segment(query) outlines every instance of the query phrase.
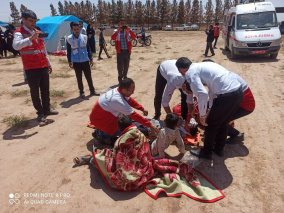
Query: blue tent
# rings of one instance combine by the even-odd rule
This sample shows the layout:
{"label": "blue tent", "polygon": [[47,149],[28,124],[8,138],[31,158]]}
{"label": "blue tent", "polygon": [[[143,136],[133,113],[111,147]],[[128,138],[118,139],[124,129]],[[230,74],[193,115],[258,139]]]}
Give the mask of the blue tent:
{"label": "blue tent", "polygon": [[[45,33],[49,33],[48,37],[46,39],[45,37],[45,42],[46,48],[48,52],[52,53],[58,50],[64,49],[66,36],[70,35],[71,34],[70,27],[70,22],[74,21],[75,22],[81,21],[80,19],[72,15],[67,15],[65,16],[60,16],[46,17],[38,21],[37,21],[36,25],[41,28],[42,32]],[[85,22],[84,24],[86,26],[87,26]]]}
{"label": "blue tent", "polygon": [[0,26],[4,26],[8,25],[8,24],[1,21],[0,22]]}

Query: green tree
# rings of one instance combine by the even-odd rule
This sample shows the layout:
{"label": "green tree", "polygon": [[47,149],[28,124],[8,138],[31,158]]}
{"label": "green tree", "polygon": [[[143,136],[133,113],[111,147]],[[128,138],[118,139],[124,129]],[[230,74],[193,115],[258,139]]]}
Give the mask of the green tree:
{"label": "green tree", "polygon": [[223,5],[221,0],[216,0],[215,16],[214,21],[216,22],[220,22],[218,21],[222,20],[223,16]]}
{"label": "green tree", "polygon": [[185,22],[187,25],[190,21],[190,17],[191,7],[191,0],[187,0],[185,4]]}
{"label": "green tree", "polygon": [[152,0],[151,5],[150,15],[150,19],[152,20],[151,24],[155,24],[158,23],[157,12],[156,4],[155,0]]}
{"label": "green tree", "polygon": [[162,0],[160,10],[160,22],[163,28],[163,23],[166,22],[168,22],[169,18],[169,12],[168,1],[166,0]]}
{"label": "green tree", "polygon": [[151,22],[151,15],[150,17],[151,13],[151,2],[150,0],[146,0],[144,11],[144,20],[147,25],[148,25],[148,28],[149,30],[149,26]]}
{"label": "green tree", "polygon": [[14,2],[10,2],[10,6],[11,12],[10,16],[12,17],[12,24],[18,24],[20,19],[21,19],[20,14],[15,5]]}
{"label": "green tree", "polygon": [[197,0],[193,0],[191,12],[190,22],[193,24],[195,24],[199,23],[199,12],[200,14],[199,7],[199,1]]}
{"label": "green tree", "polygon": [[230,8],[232,5],[232,4],[231,0],[224,0],[224,9],[223,14],[225,10]]}
{"label": "green tree", "polygon": [[180,24],[183,24],[184,22],[185,12],[184,1],[182,0],[180,0],[178,8],[177,22]]}
{"label": "green tree", "polygon": [[199,27],[200,29],[200,24],[204,22],[204,14],[202,1],[198,2],[200,3],[199,8],[199,12],[198,21],[199,19],[198,23],[199,21]]}
{"label": "green tree", "polygon": [[[177,0],[173,0],[173,2],[171,8],[171,21],[172,25],[175,25],[173,24],[177,23],[178,8]],[[175,26],[171,26],[173,27]]]}
{"label": "green tree", "polygon": [[58,10],[60,15],[66,15],[64,13],[64,9],[63,5],[59,0],[58,5]]}
{"label": "green tree", "polygon": [[120,20],[118,19],[124,18],[124,12],[123,1],[119,0],[117,2],[117,12],[118,10],[117,17],[117,22],[116,23]]}
{"label": "green tree", "polygon": [[205,11],[206,9],[205,13],[205,17],[204,15],[205,21],[207,26],[213,22],[214,14],[212,0],[208,0],[207,4],[206,2]]}
{"label": "green tree", "polygon": [[135,11],[134,16],[135,24],[141,25],[142,23],[143,25],[144,18],[143,9],[143,5],[141,1],[140,0],[136,0],[135,5],[135,9],[134,9]]}
{"label": "green tree", "polygon": [[104,11],[103,4],[102,0],[98,0],[97,11],[97,20],[99,23],[99,25],[103,25],[101,24],[104,23],[104,19],[105,19],[104,15]]}
{"label": "green tree", "polygon": [[51,12],[51,16],[57,16],[57,12],[52,3],[50,5]]}

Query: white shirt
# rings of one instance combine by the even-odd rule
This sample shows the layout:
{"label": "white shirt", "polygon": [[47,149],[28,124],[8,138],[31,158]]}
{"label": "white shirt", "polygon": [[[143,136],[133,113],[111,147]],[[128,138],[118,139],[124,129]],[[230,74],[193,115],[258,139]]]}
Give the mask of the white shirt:
{"label": "white shirt", "polygon": [[[173,93],[175,89],[181,89],[183,84],[184,84],[185,78],[179,73],[178,69],[175,64],[177,60],[169,60],[162,62],[160,65],[160,69],[159,69],[161,74],[167,81],[167,85],[162,98],[162,106],[164,107],[168,107]],[[187,95],[187,103],[192,104],[193,104],[193,95]]]}
{"label": "white shirt", "polygon": [[134,112],[130,105],[129,105],[127,101],[130,97],[126,97],[126,101],[120,92],[119,94],[118,87],[107,92],[100,97],[98,101],[100,106],[106,111],[110,112],[111,113],[116,117],[119,117],[123,115],[129,115],[133,113]]}
{"label": "white shirt", "polygon": [[[198,98],[198,105],[200,116],[206,116],[208,96],[209,94],[209,108],[211,108],[213,103],[213,99],[217,97],[217,95],[222,94],[233,92],[239,89],[241,85],[237,79],[234,73],[230,72],[223,67],[215,63],[211,62],[204,62],[200,63],[195,63],[191,64],[189,69],[184,76],[189,83],[192,91]],[[204,86],[204,85],[208,87],[209,91],[208,93]]]}
{"label": "white shirt", "polygon": [[233,73],[235,77],[239,82],[241,85],[241,91],[244,92],[248,89],[248,85],[247,84],[238,74],[234,73]]}
{"label": "white shirt", "polygon": [[[14,35],[13,43],[13,47],[15,50],[19,50],[25,47],[30,46],[32,45],[32,41],[29,40],[29,38],[26,38],[24,39],[22,34],[19,32],[15,32]],[[50,65],[51,67],[49,57],[45,47],[44,45],[44,49],[45,53],[48,63],[49,67]],[[35,33],[35,31],[32,31],[28,29],[25,25],[23,25],[24,29],[30,33],[31,35]],[[38,43],[38,40],[37,41]]]}
{"label": "white shirt", "polygon": [[166,127],[164,128],[162,128],[159,133],[157,139],[155,139],[151,145],[151,152],[152,156],[159,154],[160,159],[161,158],[165,158],[165,154],[164,150],[168,148],[171,143],[175,141],[177,142],[177,146],[180,152],[184,154],[186,152],[184,143],[181,137],[180,132],[178,128],[174,129],[175,130]]}
{"label": "white shirt", "polygon": [[88,34],[86,32],[86,28],[84,26],[80,29],[80,33],[84,35]]}

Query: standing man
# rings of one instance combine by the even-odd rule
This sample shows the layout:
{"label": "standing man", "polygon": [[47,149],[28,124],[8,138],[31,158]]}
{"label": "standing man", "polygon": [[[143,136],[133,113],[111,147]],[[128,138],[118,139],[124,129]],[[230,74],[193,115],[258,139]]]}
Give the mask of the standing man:
{"label": "standing man", "polygon": [[[177,60],[169,60],[162,62],[159,66],[157,70],[156,82],[155,87],[155,96],[154,100],[155,114],[154,119],[159,120],[161,113],[161,103],[167,115],[172,112],[169,106],[170,101],[173,93],[175,89],[179,89],[181,93],[181,114],[182,118],[186,121],[188,112],[194,113],[193,99],[193,95],[187,95],[182,92],[182,87],[185,82],[185,80],[181,74],[180,74],[178,69],[176,65]],[[192,113],[191,118],[195,117]]]}
{"label": "standing man", "polygon": [[210,25],[209,31],[207,31],[207,28],[205,31],[207,35],[207,44],[204,56],[208,57],[207,56],[209,55],[207,55],[208,53],[209,47],[212,55],[213,56],[215,55],[212,45],[213,40],[214,42],[214,34],[213,25]]}
{"label": "standing man", "polygon": [[112,40],[115,40],[115,45],[117,53],[117,61],[118,79],[119,83],[120,83],[122,79],[126,79],[127,77],[128,69],[129,67],[130,57],[132,46],[132,40],[136,38],[136,36],[134,32],[127,26],[125,21],[122,17],[119,22],[119,27],[117,30],[111,37]]}
{"label": "standing man", "polygon": [[79,23],[80,33],[84,35],[87,35],[86,29],[83,24],[83,21],[79,21]]}
{"label": "standing man", "polygon": [[143,46],[144,46],[145,40],[146,29],[145,29],[144,25],[142,25],[141,30],[141,32],[137,33],[142,35],[142,38],[144,42],[142,45]]}
{"label": "standing man", "polygon": [[[44,45],[43,38],[38,38],[39,32],[35,28],[37,17],[33,11],[29,10],[22,11],[23,26],[15,31],[14,36],[13,45],[14,49],[20,51],[29,86],[32,100],[34,107],[37,111],[38,116],[37,119],[40,123],[45,120],[45,116],[52,115],[56,115],[59,113],[56,111],[50,110],[49,83],[49,75],[52,71],[48,55]],[[39,93],[39,89],[41,92],[41,98],[40,100]]]}
{"label": "standing man", "polygon": [[132,107],[138,110],[142,111],[144,116],[148,116],[148,111],[143,108],[140,104],[130,97],[134,92],[135,88],[135,84],[133,80],[129,78],[121,80],[119,87],[113,89],[102,95],[97,101],[94,106],[90,115],[91,124],[95,126],[99,130],[94,132],[93,136],[100,141],[103,142],[107,139],[112,138],[119,135],[118,126],[117,122],[118,118],[124,115],[128,115],[134,120],[145,126],[150,128],[154,133],[158,134],[159,131],[158,128],[133,110]]}
{"label": "standing man", "polygon": [[[241,104],[243,98],[243,94],[241,90],[241,85],[235,76],[235,74],[230,72],[223,67],[215,63],[210,62],[192,63],[188,58],[182,57],[177,60],[176,65],[178,67],[179,71],[186,79],[190,85],[190,88],[194,94],[198,97],[198,106],[200,114],[200,121],[203,126],[205,126],[205,134],[204,147],[200,150],[191,150],[192,154],[201,158],[212,159],[212,152],[221,157],[224,157],[224,148],[228,132],[229,122]],[[207,108],[208,95],[209,97],[209,108]],[[205,90],[204,84],[208,87],[209,91]]]}
{"label": "standing man", "polygon": [[217,41],[219,37],[220,30],[219,23],[216,23],[214,27],[213,26],[214,33],[214,37],[215,43],[214,44],[214,48],[216,48]]}
{"label": "standing man", "polygon": [[7,57],[7,46],[4,33],[2,30],[1,26],[0,29],[0,54],[1,58],[4,57],[4,54],[6,59]]}
{"label": "standing man", "polygon": [[82,79],[82,73],[84,72],[85,77],[88,83],[89,88],[90,92],[90,96],[99,96],[100,94],[96,92],[95,91],[93,84],[91,73],[91,68],[93,65],[93,61],[91,49],[88,42],[88,38],[86,35],[82,35],[80,32],[79,24],[75,22],[71,25],[72,34],[68,36],[66,41],[67,51],[67,56],[70,68],[74,68],[76,75],[79,91],[81,99],[85,97],[84,89]]}

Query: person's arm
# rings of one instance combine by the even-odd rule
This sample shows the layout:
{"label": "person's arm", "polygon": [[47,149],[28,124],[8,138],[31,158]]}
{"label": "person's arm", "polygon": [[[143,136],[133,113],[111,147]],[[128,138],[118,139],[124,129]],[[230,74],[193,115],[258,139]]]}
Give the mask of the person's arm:
{"label": "person's arm", "polygon": [[66,39],[67,54],[67,58],[69,63],[71,63],[71,46]]}
{"label": "person's arm", "polygon": [[212,107],[214,98],[218,97],[210,91],[209,90],[208,96],[209,94],[209,109],[213,108]]}
{"label": "person's arm", "polygon": [[164,152],[167,147],[166,148],[166,143],[167,139],[166,136],[165,129],[161,129],[156,140],[156,144],[158,151],[160,159],[161,158],[165,158],[165,152]]}
{"label": "person's arm", "polygon": [[131,40],[134,40],[136,37],[135,33],[131,30],[129,31],[130,33]]}
{"label": "person's arm", "polygon": [[195,77],[191,82],[191,88],[194,94],[197,95],[198,99],[198,106],[200,114],[200,117],[205,116],[207,111],[208,93],[204,86],[203,85],[200,78],[199,77]]}
{"label": "person's arm", "polygon": [[25,38],[25,40],[20,32],[15,32],[13,42],[13,47],[15,50],[19,50],[25,47],[33,45],[32,44],[32,40],[31,42],[30,38]]}
{"label": "person's arm", "polygon": [[118,35],[119,31],[117,30],[116,32],[112,34],[111,39],[112,40],[116,40],[116,39]]}
{"label": "person's arm", "polygon": [[172,112],[171,111],[171,110],[169,106],[169,103],[171,99],[173,93],[176,88],[173,84],[169,83],[168,82],[162,98],[162,105],[164,109],[167,114]]}
{"label": "person's arm", "polygon": [[90,63],[91,62],[93,62],[93,60],[91,48],[88,40],[87,41],[87,50]]}
{"label": "person's arm", "polygon": [[128,101],[129,105],[134,108],[141,111],[144,111],[144,109],[142,105],[141,105],[136,101],[132,98],[130,97]]}
{"label": "person's arm", "polygon": [[51,67],[51,65],[48,53],[44,44],[44,49],[46,57],[48,62],[48,66]]}

